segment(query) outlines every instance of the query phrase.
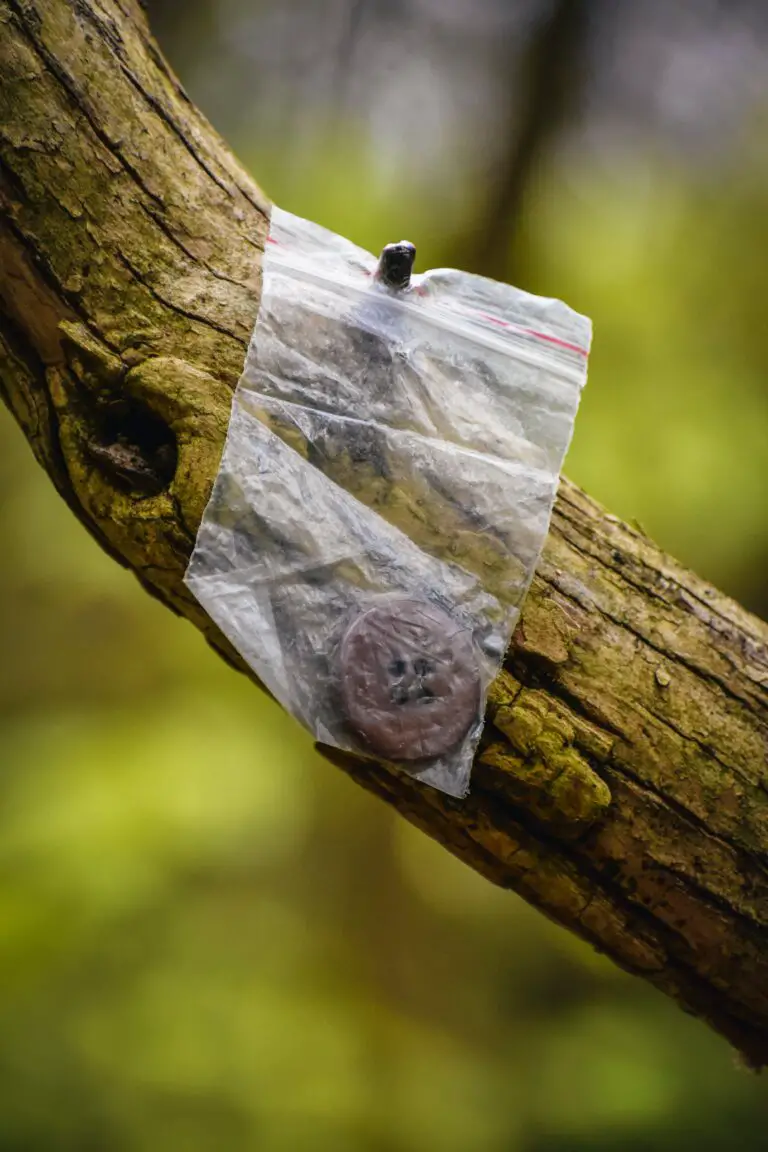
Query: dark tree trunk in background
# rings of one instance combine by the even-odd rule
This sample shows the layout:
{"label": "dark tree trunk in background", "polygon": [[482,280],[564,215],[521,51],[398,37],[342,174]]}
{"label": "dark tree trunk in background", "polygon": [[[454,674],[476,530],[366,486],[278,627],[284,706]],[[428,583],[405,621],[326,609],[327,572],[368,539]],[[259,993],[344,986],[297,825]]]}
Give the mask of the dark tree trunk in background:
{"label": "dark tree trunk in background", "polygon": [[462,265],[475,272],[495,278],[514,280],[514,241],[523,213],[526,196],[530,192],[536,172],[565,125],[573,119],[583,90],[582,79],[590,20],[595,8],[594,0],[555,0],[548,15],[535,30],[527,54],[521,77],[510,68],[508,127],[504,135],[506,146],[494,168],[493,181],[483,210],[465,241]]}
{"label": "dark tree trunk in background", "polygon": [[[452,800],[383,765],[326,750],[327,757],[490,880],[519,892],[549,915],[712,1024],[756,1067],[768,1062],[768,628],[563,481],[550,536],[504,671],[491,690],[486,730],[467,801]],[[75,514],[115,558],[134,571],[146,589],[193,622],[225,657],[243,666],[183,586],[182,577],[220,458],[232,398],[259,303],[259,269],[270,205],[185,95],[150,37],[138,0],[0,0],[0,389],[37,458]]]}

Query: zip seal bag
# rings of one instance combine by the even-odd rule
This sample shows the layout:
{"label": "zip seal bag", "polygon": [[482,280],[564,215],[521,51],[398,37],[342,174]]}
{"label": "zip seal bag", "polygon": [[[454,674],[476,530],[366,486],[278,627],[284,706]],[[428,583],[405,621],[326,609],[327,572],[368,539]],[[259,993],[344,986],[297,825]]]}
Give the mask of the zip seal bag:
{"label": "zip seal bag", "polygon": [[[223,457],[185,578],[188,587],[271,693],[322,743],[400,764],[415,777],[456,797],[466,794],[490,684],[499,669],[543,545],[586,373],[592,324],[558,300],[537,297],[500,283],[451,269],[399,277],[349,240],[275,207],[264,258],[261,306],[234,399]],[[389,257],[408,263],[410,244],[389,246]]]}

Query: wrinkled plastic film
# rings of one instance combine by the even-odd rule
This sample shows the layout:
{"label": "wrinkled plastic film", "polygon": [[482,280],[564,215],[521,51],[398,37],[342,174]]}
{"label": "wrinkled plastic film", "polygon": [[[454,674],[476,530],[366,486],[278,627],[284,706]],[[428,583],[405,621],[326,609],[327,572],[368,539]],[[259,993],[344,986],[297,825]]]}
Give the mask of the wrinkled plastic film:
{"label": "wrinkled plastic film", "polygon": [[426,782],[456,796],[464,795],[483,721],[488,686],[498,671],[541,551],[586,372],[591,323],[560,302],[531,296],[511,287],[457,271],[439,270],[412,277],[410,288],[395,293],[375,281],[376,258],[326,229],[274,208],[264,263],[261,307],[235,398],[222,462],[185,577],[190,590],[280,703],[325,744],[395,760]]}

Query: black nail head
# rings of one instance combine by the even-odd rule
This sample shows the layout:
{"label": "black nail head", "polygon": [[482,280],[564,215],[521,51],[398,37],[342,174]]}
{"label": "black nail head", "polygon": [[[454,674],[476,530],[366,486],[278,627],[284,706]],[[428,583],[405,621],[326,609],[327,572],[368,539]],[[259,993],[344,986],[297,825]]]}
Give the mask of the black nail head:
{"label": "black nail head", "polygon": [[405,290],[409,285],[416,254],[416,247],[408,240],[386,245],[381,253],[376,274],[376,279],[393,290]]}

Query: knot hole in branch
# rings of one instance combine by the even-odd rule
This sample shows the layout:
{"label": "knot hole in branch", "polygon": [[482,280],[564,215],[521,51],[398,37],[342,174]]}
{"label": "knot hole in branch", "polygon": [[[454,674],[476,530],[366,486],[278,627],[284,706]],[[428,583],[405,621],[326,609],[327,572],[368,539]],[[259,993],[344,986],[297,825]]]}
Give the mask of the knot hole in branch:
{"label": "knot hole in branch", "polygon": [[167,490],[176,472],[178,452],[175,436],[167,424],[144,404],[134,399],[123,398],[107,403],[93,415],[86,448],[92,460],[117,488],[130,494],[144,497],[157,495]]}

